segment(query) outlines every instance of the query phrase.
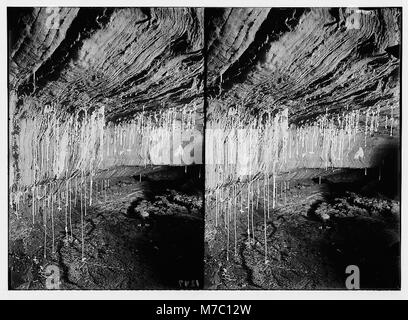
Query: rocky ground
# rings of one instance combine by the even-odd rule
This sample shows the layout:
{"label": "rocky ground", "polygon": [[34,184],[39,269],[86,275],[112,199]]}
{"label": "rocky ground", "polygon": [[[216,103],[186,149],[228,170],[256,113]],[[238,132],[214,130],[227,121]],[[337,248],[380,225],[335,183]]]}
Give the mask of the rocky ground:
{"label": "rocky ground", "polygon": [[263,210],[262,205],[255,212],[255,239],[247,242],[247,221],[245,216],[238,223],[238,248],[236,257],[230,245],[229,261],[227,261],[226,244],[226,232],[222,227],[210,233],[210,220],[206,219],[205,288],[210,289],[345,289],[346,269],[347,265],[357,265],[360,270],[360,288],[365,289],[395,289],[400,287],[400,199],[387,193],[388,186],[381,187],[383,181],[378,181],[375,171],[364,176],[364,170],[356,170],[351,173],[340,172],[323,178],[308,179],[292,180],[286,195],[286,205],[283,197],[278,197],[278,205],[267,221],[267,263],[265,263]]}
{"label": "rocky ground", "polygon": [[[209,289],[345,289],[346,267],[352,264],[360,267],[361,289],[394,289],[400,286],[400,199],[388,191],[393,189],[379,181],[373,168],[366,177],[363,170],[357,170],[352,173],[334,172],[320,179],[299,175],[300,179],[292,179],[285,197],[279,193],[278,205],[267,221],[267,264],[264,255],[264,230],[262,200],[254,216],[254,240],[248,242],[245,216],[238,224],[237,256],[229,246],[229,260],[226,259],[226,236],[223,228],[211,228],[211,220],[206,220],[205,267],[204,288]],[[9,260],[9,289],[45,289],[54,265],[60,273],[60,289],[154,289],[197,288],[203,285],[203,240],[202,196],[191,179],[178,179],[179,171],[176,175],[157,173],[148,178],[131,177],[111,180],[108,190],[97,192],[84,220],[84,262],[82,258],[81,224],[78,204],[73,206],[73,238],[66,239],[63,223],[55,224],[55,250],[53,254],[50,233],[47,238],[47,254],[44,258],[44,229],[39,221],[32,225],[29,206],[25,206],[19,218],[10,213]]]}
{"label": "rocky ground", "polygon": [[184,167],[175,172],[156,173],[139,181],[139,176],[110,180],[109,189],[95,193],[93,205],[87,208],[87,214],[84,220],[84,262],[82,258],[81,223],[78,203],[73,205],[73,238],[66,239],[63,223],[55,224],[55,241],[53,254],[50,232],[47,239],[47,254],[44,258],[44,229],[39,222],[33,225],[29,218],[30,206],[24,207],[27,212],[17,219],[15,215],[10,215],[9,268],[9,289],[46,289],[49,276],[55,266],[60,274],[60,289],[197,289],[202,285],[203,263],[203,248],[202,244],[204,224],[202,214],[202,195],[194,182],[184,175]]}

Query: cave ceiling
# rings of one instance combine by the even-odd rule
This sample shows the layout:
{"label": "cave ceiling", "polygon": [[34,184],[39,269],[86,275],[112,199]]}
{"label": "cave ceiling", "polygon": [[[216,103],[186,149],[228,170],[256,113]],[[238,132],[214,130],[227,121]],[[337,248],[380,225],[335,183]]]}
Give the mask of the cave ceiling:
{"label": "cave ceiling", "polygon": [[88,109],[103,104],[108,120],[121,120],[141,110],[154,110],[195,103],[202,106],[203,78],[203,9],[187,8],[58,8],[59,25],[55,29],[54,22],[50,17],[54,14],[45,8],[36,8],[21,10],[15,8],[10,23],[13,32],[9,37],[10,42],[9,83],[10,89],[15,90],[19,97],[31,97],[41,104],[57,103],[63,110]]}
{"label": "cave ceiling", "polygon": [[104,105],[107,119],[120,121],[142,110],[155,110],[189,104],[202,106],[205,81],[210,113],[216,108],[227,110],[233,106],[251,113],[288,107],[292,123],[312,120],[322,113],[381,106],[399,105],[399,51],[401,28],[401,11],[397,9],[361,9],[357,15],[345,8],[206,8],[58,8],[59,24],[55,29],[46,8],[15,9],[10,9],[9,58],[9,87],[21,97],[30,97],[41,104],[56,103],[63,111]]}
{"label": "cave ceiling", "polygon": [[400,89],[399,83],[400,65],[399,56],[401,28],[401,11],[397,9],[376,9],[368,8],[351,10],[344,8],[279,8],[259,9],[212,9],[208,23],[208,28],[216,37],[210,43],[208,61],[215,61],[209,64],[208,91],[212,101],[209,114],[215,109],[232,107],[243,108],[242,112],[256,113],[262,110],[271,110],[288,107],[290,115],[291,122],[301,122],[313,120],[327,110],[334,113],[354,109],[365,109],[379,106],[386,110],[390,106],[399,107]]}

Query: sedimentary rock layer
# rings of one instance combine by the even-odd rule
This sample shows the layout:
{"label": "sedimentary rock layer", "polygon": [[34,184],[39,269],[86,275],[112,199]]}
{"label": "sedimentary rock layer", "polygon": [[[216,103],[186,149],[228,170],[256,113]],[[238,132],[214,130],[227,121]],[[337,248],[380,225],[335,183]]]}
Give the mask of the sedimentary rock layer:
{"label": "sedimentary rock layer", "polygon": [[[218,61],[218,55],[224,56],[224,61],[235,61],[230,65],[213,63],[209,68],[212,72],[209,78],[209,89],[214,99],[209,108],[209,115],[213,109],[227,110],[232,106],[239,107],[240,112],[257,113],[261,110],[289,107],[290,123],[298,123],[312,119],[325,112],[333,113],[380,106],[383,112],[391,113],[390,108],[394,106],[394,115],[399,113],[399,97],[400,93],[399,74],[399,52],[401,29],[401,10],[388,8],[378,9],[315,8],[309,9],[293,8],[262,10],[262,14],[248,28],[246,19],[238,20],[233,18],[244,14],[224,9],[215,9],[213,23],[215,30],[229,30],[226,39],[243,38],[248,40],[240,46],[246,48],[244,52],[233,50],[232,43],[229,50],[224,48],[225,44],[211,45],[209,61]],[[253,15],[252,9],[245,9],[247,20]]]}

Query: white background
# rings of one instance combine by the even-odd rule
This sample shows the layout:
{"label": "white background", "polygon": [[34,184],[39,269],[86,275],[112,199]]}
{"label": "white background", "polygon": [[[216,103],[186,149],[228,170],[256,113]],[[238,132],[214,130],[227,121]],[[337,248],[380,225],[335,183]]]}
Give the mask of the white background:
{"label": "white background", "polygon": [[[407,166],[407,144],[408,116],[405,112],[407,99],[407,39],[408,29],[406,0],[394,1],[383,0],[379,1],[339,1],[327,0],[323,1],[305,0],[234,1],[228,0],[218,1],[182,1],[176,0],[168,1],[123,1],[119,0],[99,1],[27,1],[13,0],[3,2],[0,8],[0,43],[2,47],[0,66],[1,83],[0,96],[0,145],[1,149],[0,176],[1,181],[0,188],[0,299],[137,299],[141,300],[152,299],[192,299],[196,300],[211,299],[334,299],[408,299],[408,246],[407,219],[404,215],[407,211]],[[56,7],[69,6],[73,7],[85,5],[90,6],[114,6],[121,7],[134,6],[159,7],[163,6],[228,7],[366,7],[403,7],[403,22],[402,95],[402,170],[402,194],[401,213],[402,233],[401,237],[402,267],[401,291],[241,291],[134,291],[8,291],[8,196],[7,157],[8,141],[7,130],[8,126],[7,111],[8,102],[7,79],[7,6],[44,6]]]}

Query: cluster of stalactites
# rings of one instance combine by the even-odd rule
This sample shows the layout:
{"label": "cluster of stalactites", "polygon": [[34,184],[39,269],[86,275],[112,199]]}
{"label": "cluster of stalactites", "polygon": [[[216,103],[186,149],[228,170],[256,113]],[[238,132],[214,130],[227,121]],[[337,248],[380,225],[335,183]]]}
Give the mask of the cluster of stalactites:
{"label": "cluster of stalactites", "polygon": [[[243,120],[237,116],[231,115],[215,117],[207,124],[206,135],[206,188],[210,191],[216,188],[240,181],[253,179],[264,172],[273,175],[279,172],[293,169],[313,158],[316,166],[323,167],[342,166],[345,162],[349,152],[356,147],[367,148],[367,138],[380,131],[387,132],[392,136],[398,123],[394,116],[395,111],[391,108],[385,107],[385,115],[379,107],[369,108],[363,111],[353,110],[330,116],[327,111],[312,122],[296,126],[288,124],[288,110],[284,109],[274,115],[267,113],[251,120]],[[362,144],[359,135],[364,138]],[[392,111],[389,117],[388,113],[389,109]]]}
{"label": "cluster of stalactites", "polygon": [[154,161],[155,157],[152,157],[153,147],[156,144],[171,142],[176,130],[180,132],[185,132],[196,128],[197,116],[195,104],[193,107],[186,105],[181,108],[170,108],[148,113],[144,110],[132,119],[118,124],[114,123],[108,123],[106,127],[104,135],[103,156],[104,162],[102,167],[109,167],[115,165],[156,165]]}
{"label": "cluster of stalactites", "polygon": [[246,180],[256,176],[262,173],[275,173],[278,169],[278,165],[285,162],[288,158],[287,149],[288,139],[288,110],[285,109],[273,115],[269,113],[261,119],[255,119],[244,124],[239,117],[221,117],[207,124],[205,142],[206,158],[206,189],[211,190],[238,180]]}
{"label": "cluster of stalactites", "polygon": [[[19,153],[18,162],[19,176],[10,187],[10,209],[19,219],[21,208],[29,206],[33,225],[42,225],[44,233],[44,258],[50,251],[55,254],[55,235],[61,230],[55,230],[58,222],[63,223],[67,242],[73,241],[74,237],[81,239],[81,257],[85,260],[84,219],[95,201],[95,195],[100,200],[107,201],[107,190],[110,186],[109,179],[102,179],[97,176],[98,170],[103,169],[109,157],[118,158],[129,149],[141,152],[143,163],[148,164],[151,142],[156,130],[168,132],[176,125],[182,130],[193,129],[196,125],[196,112],[188,106],[177,109],[173,108],[153,113],[142,112],[129,122],[116,124],[111,123],[105,124],[105,111],[103,107],[90,112],[80,111],[63,119],[58,117],[54,107],[48,107],[42,116],[27,117],[20,119],[20,130],[16,141]],[[74,214],[78,214],[81,225],[80,234],[75,236],[72,223]]]}
{"label": "cluster of stalactites", "polygon": [[42,115],[35,114],[19,118],[19,132],[15,139],[17,154],[13,182],[11,186],[12,196],[21,197],[22,192],[59,180],[68,178],[81,173],[95,172],[101,161],[101,148],[103,144],[103,135],[105,123],[104,107],[97,109],[91,113],[82,110],[72,114],[65,114],[64,118],[60,117],[55,106],[47,106]]}
{"label": "cluster of stalactites", "polygon": [[154,112],[142,112],[127,122],[105,124],[105,111],[103,107],[96,109],[92,112],[81,110],[64,118],[59,117],[55,106],[47,107],[41,117],[37,114],[19,119],[19,133],[14,137],[18,155],[15,160],[12,183],[10,184],[11,198],[11,204],[23,197],[23,193],[33,192],[33,188],[51,183],[58,180],[65,180],[82,175],[92,176],[100,169],[104,169],[117,165],[145,165],[152,164],[150,154],[153,140],[159,140],[156,136],[160,134],[171,135],[174,127],[178,126],[178,130],[187,130],[196,127],[196,109],[187,105],[181,108],[172,108]]}
{"label": "cluster of stalactites", "polygon": [[341,165],[347,152],[357,147],[363,149],[367,147],[367,138],[383,129],[392,136],[398,123],[392,107],[390,117],[388,113],[389,109],[387,105],[385,114],[381,114],[381,107],[369,108],[364,111],[356,110],[335,115],[329,115],[327,111],[313,122],[297,126],[288,125],[288,109],[278,112],[273,117],[269,114],[250,121],[231,116],[214,118],[207,124],[206,139],[206,214],[207,234],[217,230],[222,230],[225,237],[225,251],[227,259],[238,254],[238,235],[243,232],[239,228],[246,228],[247,245],[256,243],[254,212],[263,211],[263,224],[264,260],[268,263],[268,241],[267,237],[268,227],[267,221],[275,208],[287,204],[287,191],[289,187],[289,181],[276,182],[278,173],[295,167],[308,155],[316,155],[322,162],[318,166],[327,168],[335,162]]}

